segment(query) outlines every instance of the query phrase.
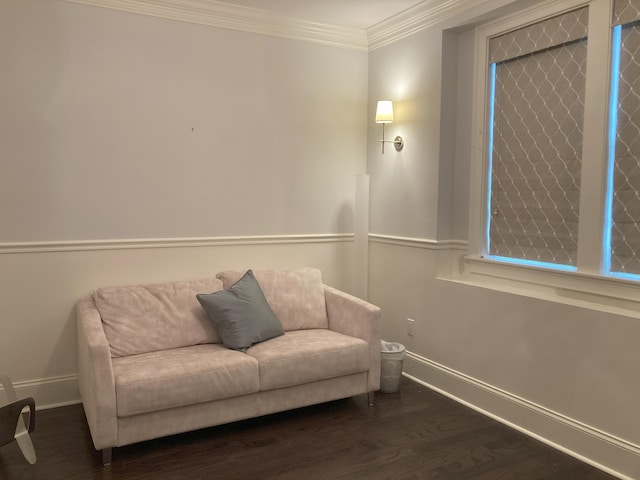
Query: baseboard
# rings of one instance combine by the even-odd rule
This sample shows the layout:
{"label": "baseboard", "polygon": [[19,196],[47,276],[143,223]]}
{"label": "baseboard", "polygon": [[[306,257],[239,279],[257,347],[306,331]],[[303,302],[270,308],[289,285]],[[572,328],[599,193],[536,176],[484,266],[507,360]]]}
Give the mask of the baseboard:
{"label": "baseboard", "polygon": [[404,375],[452,399],[580,460],[621,479],[630,480],[640,478],[640,446],[597,429],[539,405],[408,351],[404,361]]}
{"label": "baseboard", "polygon": [[80,397],[78,383],[78,375],[75,374],[28,381],[13,382],[13,385],[18,398],[33,397],[36,403],[36,410],[42,410],[80,403]]}

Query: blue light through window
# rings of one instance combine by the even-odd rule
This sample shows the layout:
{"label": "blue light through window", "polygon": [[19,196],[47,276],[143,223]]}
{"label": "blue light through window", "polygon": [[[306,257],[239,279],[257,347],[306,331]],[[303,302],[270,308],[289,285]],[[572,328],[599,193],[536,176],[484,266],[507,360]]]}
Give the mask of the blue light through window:
{"label": "blue light through window", "polygon": [[486,224],[485,238],[486,244],[486,252],[489,253],[490,249],[490,229],[492,212],[491,211],[492,185],[493,150],[494,132],[495,91],[496,67],[496,63],[492,63],[490,66],[490,71],[489,104],[489,117],[488,140],[488,166],[487,187]]}
{"label": "blue light through window", "polygon": [[619,95],[620,69],[620,60],[622,44],[621,34],[623,26],[619,25],[613,28],[612,41],[611,84],[609,107],[608,154],[605,202],[605,215],[603,237],[603,253],[602,266],[603,272],[617,278],[638,282],[640,279],[640,274],[621,272],[611,272],[611,259],[612,253],[611,238],[613,222],[612,219],[612,209],[614,186],[615,157],[617,134],[617,123]]}
{"label": "blue light through window", "polygon": [[508,257],[496,256],[491,255],[488,257],[492,260],[507,263],[526,266],[532,266],[557,270],[567,271],[571,271],[573,272],[578,271],[576,267],[571,265],[559,264],[525,259],[521,259]]}
{"label": "blue light through window", "polygon": [[610,273],[612,251],[611,246],[612,212],[613,190],[614,186],[613,181],[615,165],[615,154],[617,131],[617,119],[620,64],[621,38],[621,26],[613,27],[612,50],[611,75],[611,84],[609,104],[608,156],[605,201],[605,210],[603,232],[603,249],[602,268],[605,273]]}

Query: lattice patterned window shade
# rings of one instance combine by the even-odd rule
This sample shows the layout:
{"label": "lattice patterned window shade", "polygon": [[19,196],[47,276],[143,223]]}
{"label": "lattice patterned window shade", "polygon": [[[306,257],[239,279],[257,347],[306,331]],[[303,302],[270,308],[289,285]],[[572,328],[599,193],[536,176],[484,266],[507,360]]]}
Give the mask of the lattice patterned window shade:
{"label": "lattice patterned window shade", "polygon": [[491,162],[491,185],[489,235],[489,255],[573,266],[577,263],[578,226],[587,44],[588,9],[581,8],[492,39],[489,46],[490,63],[495,65],[492,82],[494,86]]}
{"label": "lattice patterned window shade", "polygon": [[636,0],[614,0],[613,21],[613,26],[622,25],[640,20],[640,1]]}
{"label": "lattice patterned window shade", "polygon": [[640,1],[617,0],[614,5],[614,25],[622,25],[619,45],[620,57],[619,62],[617,116],[611,219],[611,253],[610,268],[612,272],[621,272],[635,274],[640,274]]}

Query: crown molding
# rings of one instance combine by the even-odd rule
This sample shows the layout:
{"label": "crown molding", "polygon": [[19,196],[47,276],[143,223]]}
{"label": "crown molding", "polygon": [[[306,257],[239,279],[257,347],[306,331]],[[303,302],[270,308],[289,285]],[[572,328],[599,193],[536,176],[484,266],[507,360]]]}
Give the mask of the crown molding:
{"label": "crown molding", "polygon": [[366,29],[369,50],[374,50],[394,42],[463,13],[473,8],[487,4],[486,0],[427,0]]}
{"label": "crown molding", "polygon": [[275,16],[265,10],[229,4],[213,0],[64,0],[68,2],[179,21],[278,37],[338,47],[366,51],[368,47],[366,32],[361,30]]}
{"label": "crown molding", "polygon": [[361,51],[374,50],[394,42],[474,8],[486,5],[487,0],[426,0],[365,30],[318,23],[279,16],[262,9],[235,5],[216,0],[63,0],[67,2],[185,22],[221,28],[278,37]]}

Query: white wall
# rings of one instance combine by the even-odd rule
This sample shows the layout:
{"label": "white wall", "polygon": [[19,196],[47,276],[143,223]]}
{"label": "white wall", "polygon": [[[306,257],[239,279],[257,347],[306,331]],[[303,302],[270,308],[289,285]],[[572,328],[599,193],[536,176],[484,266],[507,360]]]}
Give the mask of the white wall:
{"label": "white wall", "polygon": [[[640,384],[638,376],[640,325],[637,313],[614,313],[601,305],[575,305],[558,295],[543,298],[491,289],[479,282],[474,285],[453,281],[460,256],[465,253],[454,240],[467,240],[469,167],[473,159],[469,148],[474,36],[464,24],[473,21],[470,11],[371,52],[369,68],[370,112],[379,98],[397,101],[396,122],[387,130],[389,138],[401,131],[407,142],[402,153],[386,150],[384,157],[374,145],[380,133],[376,125],[369,125],[368,161],[371,178],[371,232],[384,237],[374,236],[370,248],[369,300],[383,308],[383,338],[406,344],[409,354],[405,362],[405,372],[468,404],[590,462],[632,478],[640,478],[640,418],[637,413]],[[407,318],[415,319],[413,336],[407,336]],[[484,2],[484,14],[501,2]]]}
{"label": "white wall", "polygon": [[87,239],[351,232],[355,175],[365,173],[367,62],[366,53],[113,11],[53,0],[0,0],[0,64],[2,68],[0,138],[4,174],[0,176],[0,242]]}
{"label": "white wall", "polygon": [[[438,209],[432,207],[438,204],[440,113],[440,72],[442,35],[438,30],[426,30],[416,35],[420,39],[415,41],[401,40],[387,47],[374,50],[369,55],[369,81],[368,164],[371,194],[370,205],[370,231],[377,234],[435,239],[437,235]],[[391,144],[386,144],[384,155],[377,140],[381,138],[381,126],[373,122],[377,100],[393,100],[395,123],[385,126],[385,140],[392,140],[397,134],[403,137],[405,145],[401,152],[396,152]]]}
{"label": "white wall", "polygon": [[318,266],[327,282],[350,291],[353,287],[352,240],[356,176],[366,173],[367,53],[363,52],[191,24],[53,0],[0,0],[0,350],[0,371],[9,374],[24,393],[34,394],[40,406],[77,400],[74,303],[100,286],[202,278],[227,268]]}

